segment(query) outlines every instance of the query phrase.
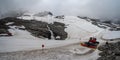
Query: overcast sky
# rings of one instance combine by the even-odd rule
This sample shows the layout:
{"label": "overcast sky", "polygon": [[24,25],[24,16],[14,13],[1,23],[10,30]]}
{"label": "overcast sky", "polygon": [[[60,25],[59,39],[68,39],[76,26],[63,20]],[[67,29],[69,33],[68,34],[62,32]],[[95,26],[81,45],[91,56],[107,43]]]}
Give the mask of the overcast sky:
{"label": "overcast sky", "polygon": [[6,12],[14,10],[27,10],[36,12],[41,11],[50,11],[55,15],[73,15],[77,16],[78,15],[83,16],[87,16],[99,18],[119,18],[120,16],[120,0],[0,0],[0,14],[4,14]]}

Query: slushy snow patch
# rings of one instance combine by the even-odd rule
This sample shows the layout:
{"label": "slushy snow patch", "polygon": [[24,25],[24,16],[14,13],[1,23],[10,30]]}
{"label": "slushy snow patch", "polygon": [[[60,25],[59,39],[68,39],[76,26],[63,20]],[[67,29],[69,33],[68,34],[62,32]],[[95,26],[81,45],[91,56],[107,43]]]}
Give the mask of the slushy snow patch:
{"label": "slushy snow patch", "polygon": [[105,33],[102,38],[107,39],[116,39],[120,38],[120,31],[109,31]]}

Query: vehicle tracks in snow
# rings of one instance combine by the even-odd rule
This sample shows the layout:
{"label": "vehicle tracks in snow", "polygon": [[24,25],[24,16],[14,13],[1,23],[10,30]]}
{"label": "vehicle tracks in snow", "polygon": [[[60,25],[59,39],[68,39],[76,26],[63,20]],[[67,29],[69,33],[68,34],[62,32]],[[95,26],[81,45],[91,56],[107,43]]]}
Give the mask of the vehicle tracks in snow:
{"label": "vehicle tracks in snow", "polygon": [[79,56],[83,56],[88,55],[94,52],[96,50],[89,49],[91,50],[89,50],[83,54],[77,54],[70,51],[71,50],[76,49],[80,49],[82,53],[84,50],[84,49],[88,49],[88,48],[80,46],[80,44],[78,43],[74,43],[76,44],[73,44],[65,46],[53,48],[46,49],[40,50],[42,49],[38,50],[24,51],[12,52],[4,53],[0,53],[0,60],[22,60],[31,59],[36,60],[36,58],[39,58],[41,60],[41,58],[44,58],[45,60],[49,59],[58,60],[56,59],[61,59],[62,60],[63,55],[64,57],[64,58],[68,59],[68,60],[72,58],[70,57]]}

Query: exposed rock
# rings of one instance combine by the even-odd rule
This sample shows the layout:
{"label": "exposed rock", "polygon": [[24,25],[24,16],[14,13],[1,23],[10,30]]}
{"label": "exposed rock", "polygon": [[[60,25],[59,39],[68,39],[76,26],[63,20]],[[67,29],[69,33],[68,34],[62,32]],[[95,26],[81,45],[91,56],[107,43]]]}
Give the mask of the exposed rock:
{"label": "exposed rock", "polygon": [[99,60],[119,60],[120,56],[120,42],[116,42],[118,43],[108,43],[105,45],[99,47],[98,49],[101,51],[103,51],[99,54],[101,57],[97,59]]}
{"label": "exposed rock", "polygon": [[8,33],[9,32],[5,29],[0,29],[0,34]]}
{"label": "exposed rock", "polygon": [[77,16],[78,18],[85,19],[85,20],[89,18],[87,17]]}
{"label": "exposed rock", "polygon": [[14,22],[12,25],[11,23],[10,26],[23,26],[26,28],[20,28],[18,29],[25,30],[26,29],[28,31],[34,36],[39,37],[39,38],[44,37],[50,39],[51,39],[51,35],[50,31],[49,31],[47,26],[49,26],[54,35],[55,39],[58,40],[58,39],[55,38],[58,36],[60,36],[60,39],[59,40],[65,40],[67,38],[67,34],[64,30],[65,28],[65,24],[57,22],[54,22],[54,24],[49,24],[45,22],[38,21],[32,20],[28,21],[30,20],[24,20],[10,17],[2,19],[1,18],[0,22],[2,22],[2,24],[0,24],[0,33],[5,32],[6,34],[7,29],[9,29],[9,27],[8,27],[9,25],[5,25],[6,23],[10,22]]}
{"label": "exposed rock", "polygon": [[53,23],[55,24],[49,24],[49,26],[53,32],[55,39],[59,40],[55,37],[60,36],[60,41],[62,39],[63,41],[66,37],[67,39],[67,34],[64,30],[65,28],[65,24],[56,22]]}
{"label": "exposed rock", "polygon": [[116,56],[115,60],[116,58],[116,60],[120,60],[120,56]]}
{"label": "exposed rock", "polygon": [[42,17],[50,15],[52,16],[53,14],[51,12],[45,11],[44,12],[40,12],[40,13],[33,15],[35,16]]}
{"label": "exposed rock", "polygon": [[63,19],[66,17],[63,15],[59,16],[57,16],[54,18]]}
{"label": "exposed rock", "polygon": [[9,28],[6,24],[5,26],[6,21],[1,20],[0,23],[0,34],[3,34],[8,32],[7,28],[8,30]]}
{"label": "exposed rock", "polygon": [[[90,22],[95,25],[101,28],[106,29],[107,28],[112,31],[119,31],[120,30],[119,26],[120,27],[119,23],[114,23],[109,20],[105,21],[100,21],[100,19],[98,19],[86,17],[77,16],[78,18],[83,19],[89,22]],[[118,20],[118,22],[119,22],[119,21]]]}
{"label": "exposed rock", "polygon": [[105,21],[102,22],[104,23],[110,24],[113,23],[109,20]]}
{"label": "exposed rock", "polygon": [[116,30],[120,31],[120,27],[117,27]]}

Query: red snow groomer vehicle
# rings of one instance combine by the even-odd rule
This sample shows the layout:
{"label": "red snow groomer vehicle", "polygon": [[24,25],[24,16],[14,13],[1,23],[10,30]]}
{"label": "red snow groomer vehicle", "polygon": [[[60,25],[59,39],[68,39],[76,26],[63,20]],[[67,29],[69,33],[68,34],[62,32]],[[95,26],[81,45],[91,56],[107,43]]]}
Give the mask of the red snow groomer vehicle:
{"label": "red snow groomer vehicle", "polygon": [[96,38],[91,37],[89,41],[87,42],[80,43],[81,46],[82,44],[82,46],[94,49],[96,49],[99,43],[99,42],[96,41]]}

